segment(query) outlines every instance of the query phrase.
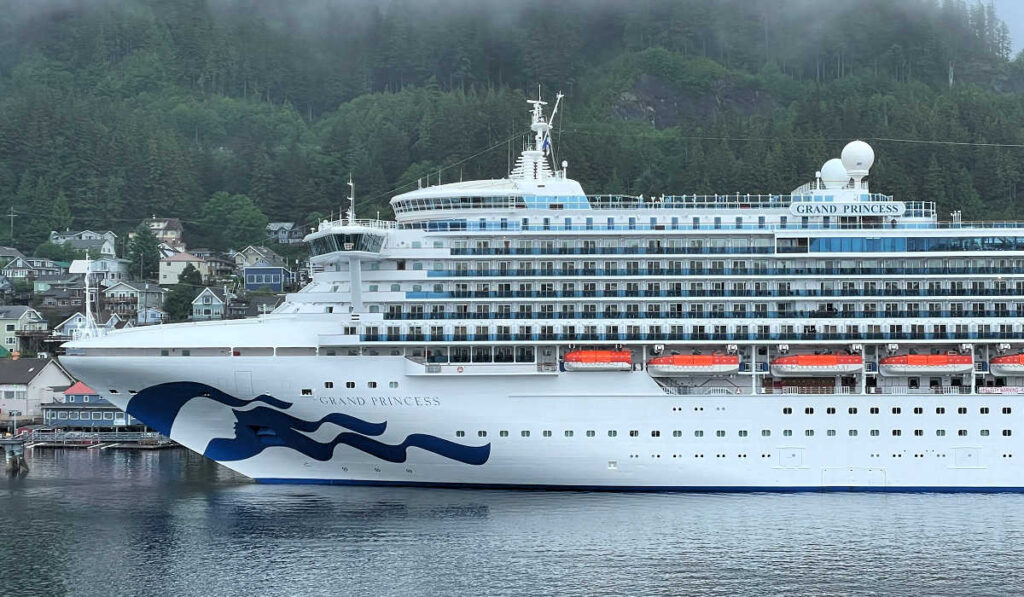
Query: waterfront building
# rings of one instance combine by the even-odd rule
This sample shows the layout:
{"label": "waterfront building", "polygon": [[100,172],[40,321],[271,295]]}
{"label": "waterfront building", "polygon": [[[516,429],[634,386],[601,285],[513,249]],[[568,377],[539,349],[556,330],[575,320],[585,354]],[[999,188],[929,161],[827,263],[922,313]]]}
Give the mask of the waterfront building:
{"label": "waterfront building", "polygon": [[0,346],[11,352],[25,352],[36,346],[32,339],[43,337],[49,334],[47,321],[37,310],[25,305],[5,305],[0,307]]}
{"label": "waterfront building", "polygon": [[78,382],[63,391],[63,402],[55,401],[41,406],[44,424],[51,428],[65,430],[86,430],[101,431],[129,427],[143,427],[142,423],[118,408],[82,382]]}
{"label": "waterfront building", "polygon": [[17,417],[24,420],[42,418],[42,405],[53,402],[74,380],[55,360],[44,358],[0,358],[0,421],[10,421],[12,412],[20,413]]}

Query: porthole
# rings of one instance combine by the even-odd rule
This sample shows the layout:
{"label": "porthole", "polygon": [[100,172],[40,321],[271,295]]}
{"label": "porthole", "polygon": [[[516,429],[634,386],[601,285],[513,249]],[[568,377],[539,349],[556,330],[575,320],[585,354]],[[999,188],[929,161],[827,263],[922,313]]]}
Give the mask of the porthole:
{"label": "porthole", "polygon": [[793,432],[789,429],[785,429],[784,431],[783,429],[783,435],[786,437],[791,437]]}
{"label": "porthole", "polygon": [[677,438],[682,436],[682,431],[680,430],[674,430],[673,433],[673,437],[675,437]]}
{"label": "porthole", "polygon": [[836,414],[836,408],[834,407],[828,407],[826,410],[826,414]]}
{"label": "porthole", "polygon": [[586,432],[586,436],[589,437],[595,437],[596,434],[594,430],[587,430]]}
{"label": "porthole", "polygon": [[767,429],[763,429],[762,431],[761,429],[761,436],[764,437],[770,437],[771,435],[771,431]]}
{"label": "porthole", "polygon": [[783,414],[792,414],[792,408],[788,407],[784,407],[786,408],[783,408]]}
{"label": "porthole", "polygon": [[848,429],[848,436],[853,437],[859,436],[858,435],[858,430],[854,429],[850,429],[849,431]]}
{"label": "porthole", "polygon": [[461,430],[459,430],[455,432],[456,437],[465,437],[465,432]]}
{"label": "porthole", "polygon": [[945,408],[943,407],[936,407],[935,412],[936,410],[936,414],[945,414]]}
{"label": "porthole", "polygon": [[810,437],[814,436],[814,430],[808,429],[806,430],[805,431],[805,435],[806,437]]}
{"label": "porthole", "polygon": [[989,414],[989,407],[980,407],[979,412],[980,410],[980,414]]}
{"label": "porthole", "polygon": [[724,430],[716,430],[716,437],[725,437],[726,433]]}
{"label": "porthole", "polygon": [[616,437],[617,435],[617,431],[615,430],[609,430],[607,433],[608,437]]}
{"label": "porthole", "polygon": [[1003,429],[1005,430],[1002,430],[1002,436],[1007,437],[1011,436],[1012,434],[1012,430],[1007,429]]}
{"label": "porthole", "polygon": [[1006,407],[1002,408],[1002,414],[1011,414],[1012,411],[1010,407]]}
{"label": "porthole", "polygon": [[892,407],[891,411],[893,415],[894,414],[901,414],[901,407]]}
{"label": "porthole", "polygon": [[946,434],[945,430],[941,429],[937,429],[936,432],[936,436],[940,437],[944,437]]}
{"label": "porthole", "polygon": [[748,435],[748,431],[746,430],[740,430],[738,433],[739,437],[747,437]]}
{"label": "porthole", "polygon": [[571,430],[565,430],[564,432],[564,436],[568,438],[570,438],[574,436],[574,432]]}
{"label": "porthole", "polygon": [[965,429],[962,429],[958,430],[958,436],[963,437],[967,436],[968,434],[967,430]]}
{"label": "porthole", "polygon": [[639,435],[639,430],[630,430],[629,432],[629,436],[632,437],[638,437]]}
{"label": "porthole", "polygon": [[521,433],[521,437],[527,438],[530,437],[530,431],[528,430],[522,430]]}
{"label": "porthole", "polygon": [[835,437],[836,435],[836,430],[832,429],[828,429],[830,430],[827,430],[826,435],[829,437]]}
{"label": "porthole", "polygon": [[880,412],[878,407],[871,407],[869,410],[870,414],[879,414],[879,412]]}
{"label": "porthole", "polygon": [[988,429],[983,429],[979,432],[981,436],[985,437],[989,436],[990,433]]}
{"label": "porthole", "polygon": [[329,389],[334,387],[334,386],[333,382],[329,381],[325,382],[324,383],[324,387]]}
{"label": "porthole", "polygon": [[857,407],[851,407],[848,409],[848,413],[851,414],[857,414]]}
{"label": "porthole", "polygon": [[506,430],[503,430],[499,431],[499,436],[502,437],[507,437],[509,436],[509,432]]}
{"label": "porthole", "polygon": [[301,395],[306,396],[311,396],[313,393],[312,389],[302,389],[301,391]]}
{"label": "porthole", "polygon": [[923,430],[919,429],[915,429],[914,432],[914,436],[920,437],[924,435]]}
{"label": "porthole", "polygon": [[367,383],[367,387],[371,389],[373,389],[377,388],[377,382],[375,381],[370,381]]}
{"label": "porthole", "polygon": [[346,388],[353,389],[351,388],[355,388],[355,384],[356,385],[354,381],[349,381],[347,382],[346,383]]}
{"label": "porthole", "polygon": [[389,384],[389,388],[397,388],[398,386],[398,382],[396,381],[390,381]]}
{"label": "porthole", "polygon": [[806,413],[804,414],[813,414],[814,412],[814,411],[813,407],[806,407],[804,412]]}
{"label": "porthole", "polygon": [[923,414],[923,408],[921,407],[914,407],[913,412],[918,415]]}
{"label": "porthole", "polygon": [[478,437],[480,437],[482,438],[487,436],[487,432],[482,430],[478,431]]}
{"label": "porthole", "polygon": [[651,433],[651,437],[657,438],[658,437],[661,435],[659,430],[652,430]]}
{"label": "porthole", "polygon": [[874,429],[870,430],[870,436],[874,437],[878,437],[880,435],[880,431],[877,429]]}
{"label": "porthole", "polygon": [[965,407],[959,407],[958,410],[958,414],[967,414],[967,408]]}
{"label": "porthole", "polygon": [[892,432],[892,436],[901,436],[901,432],[902,433],[900,429],[893,429]]}
{"label": "porthole", "polygon": [[704,434],[703,430],[695,430],[694,432],[694,436],[699,438],[704,436]]}
{"label": "porthole", "polygon": [[542,433],[543,437],[550,437],[552,436],[552,432],[549,430],[544,430]]}

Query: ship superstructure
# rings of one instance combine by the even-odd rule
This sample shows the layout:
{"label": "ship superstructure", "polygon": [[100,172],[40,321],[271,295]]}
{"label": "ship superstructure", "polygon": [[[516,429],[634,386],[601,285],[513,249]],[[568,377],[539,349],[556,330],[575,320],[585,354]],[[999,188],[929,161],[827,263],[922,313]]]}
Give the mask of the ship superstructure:
{"label": "ship superstructure", "polygon": [[1024,224],[939,221],[933,202],[903,202],[868,189],[874,151],[864,141],[851,142],[808,183],[787,194],[592,196],[567,175],[567,164],[551,165],[551,125],[540,99],[531,102],[532,141],[507,178],[426,186],[392,198],[395,221],[357,220],[352,206],[346,218],[322,222],[308,236],[314,280],[270,315],[251,320],[138,328],[70,343],[63,361],[73,373],[139,418],[199,452],[261,481],[643,489],[858,488],[891,489],[1004,489],[1024,487],[1016,462],[1024,386]]}

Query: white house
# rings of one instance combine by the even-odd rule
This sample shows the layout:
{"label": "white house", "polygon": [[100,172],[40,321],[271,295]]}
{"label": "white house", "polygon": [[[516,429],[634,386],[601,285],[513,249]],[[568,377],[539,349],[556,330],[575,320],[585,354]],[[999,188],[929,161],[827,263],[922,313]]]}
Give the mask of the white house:
{"label": "white house", "polygon": [[49,241],[55,244],[69,246],[77,250],[87,251],[91,250],[104,257],[115,257],[117,236],[111,231],[93,231],[89,230],[75,231],[67,230],[63,232],[51,231]]}
{"label": "white house", "polygon": [[53,276],[60,275],[67,272],[67,268],[59,263],[47,258],[27,257],[17,257],[10,261],[0,272],[5,276],[12,279],[34,279],[40,276]]}
{"label": "white house", "polygon": [[232,256],[236,264],[236,268],[240,270],[247,266],[253,266],[261,262],[271,266],[286,266],[285,259],[269,248],[250,245],[244,249],[233,254]]}
{"label": "white house", "polygon": [[69,274],[85,274],[88,270],[90,273],[90,283],[97,283],[102,286],[110,286],[120,281],[125,281],[129,279],[131,262],[126,259],[108,257],[93,260],[89,262],[85,260],[75,260],[70,263]]}
{"label": "white house", "polygon": [[24,305],[8,305],[0,307],[0,345],[7,351],[21,351],[25,344],[17,332],[42,332],[48,330],[48,324],[46,320],[39,312],[32,308]]}
{"label": "white house", "polygon": [[172,285],[178,283],[180,275],[186,268],[190,264],[199,271],[204,280],[208,277],[206,265],[204,260],[189,253],[182,252],[160,260],[159,271],[159,283],[162,285]]}
{"label": "white house", "polygon": [[42,416],[41,404],[50,403],[63,398],[62,392],[74,381],[53,359],[0,359],[0,420],[10,421],[12,412],[16,412],[19,419],[38,418]]}
{"label": "white house", "polygon": [[[91,328],[87,323],[86,316],[80,312],[76,312],[59,324],[53,328],[54,335],[73,339],[78,337],[82,331]],[[118,329],[124,326],[125,322],[119,314],[114,313],[106,317],[105,321],[99,321],[100,318],[94,318],[96,327],[108,330]]]}

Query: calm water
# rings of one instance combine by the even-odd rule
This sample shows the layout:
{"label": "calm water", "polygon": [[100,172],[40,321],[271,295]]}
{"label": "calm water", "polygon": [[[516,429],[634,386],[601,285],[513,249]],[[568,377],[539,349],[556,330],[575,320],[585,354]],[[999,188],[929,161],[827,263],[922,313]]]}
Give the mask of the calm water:
{"label": "calm water", "polygon": [[32,471],[23,479],[0,478],[0,528],[8,541],[0,544],[0,595],[516,595],[559,594],[772,595],[817,594],[1010,595],[1024,593],[1024,495],[741,494],[729,495],[554,493],[254,485],[184,450],[151,453],[44,450],[29,454]]}

